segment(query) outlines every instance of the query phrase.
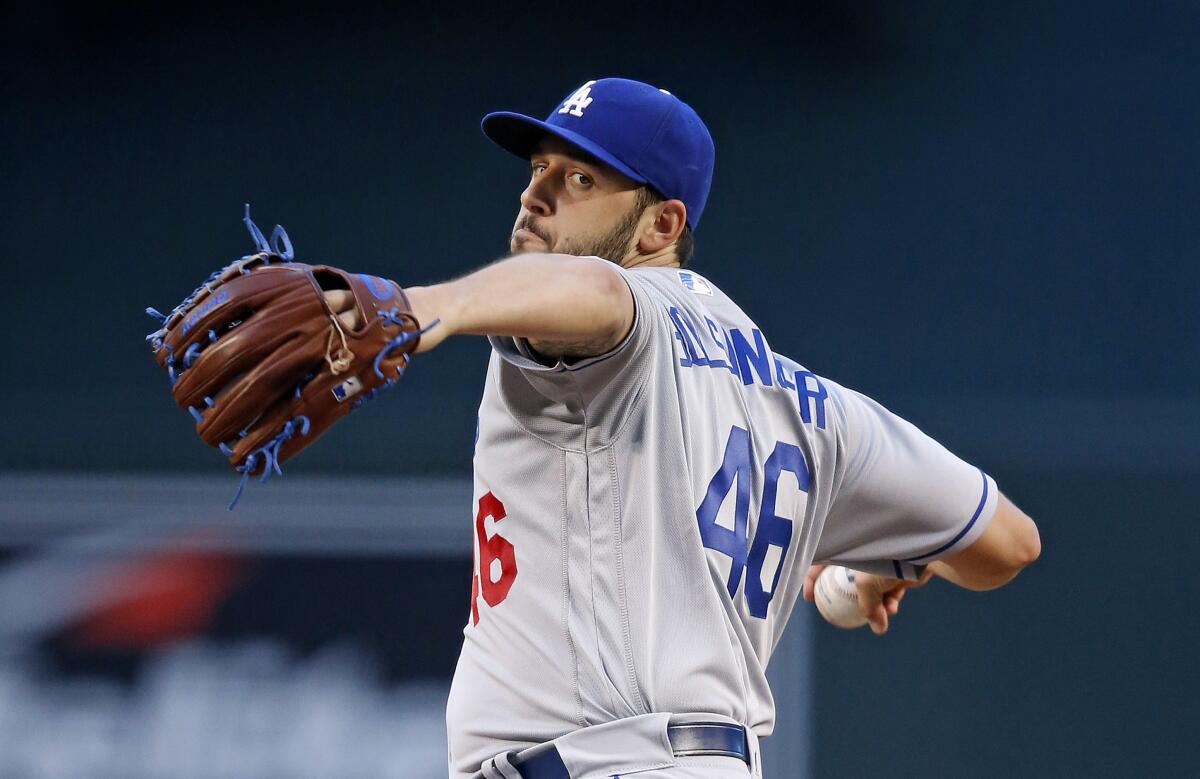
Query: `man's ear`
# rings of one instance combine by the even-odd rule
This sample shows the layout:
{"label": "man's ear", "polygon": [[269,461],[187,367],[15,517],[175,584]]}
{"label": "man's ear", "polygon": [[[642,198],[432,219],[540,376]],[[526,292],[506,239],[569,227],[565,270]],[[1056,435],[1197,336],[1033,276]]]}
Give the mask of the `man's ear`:
{"label": "man's ear", "polygon": [[661,251],[674,243],[682,233],[686,224],[686,207],[681,200],[670,199],[653,205],[647,208],[642,220],[643,224],[638,241],[639,253],[650,254]]}

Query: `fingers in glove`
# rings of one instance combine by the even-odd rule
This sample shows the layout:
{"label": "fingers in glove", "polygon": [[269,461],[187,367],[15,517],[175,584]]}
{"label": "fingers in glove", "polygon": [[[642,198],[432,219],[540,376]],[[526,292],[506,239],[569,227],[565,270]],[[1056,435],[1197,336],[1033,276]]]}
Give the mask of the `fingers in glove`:
{"label": "fingers in glove", "polygon": [[332,290],[323,292],[326,303],[333,312],[337,314],[342,323],[347,329],[356,330],[361,326],[363,320],[352,292],[348,290]]}
{"label": "fingers in glove", "polygon": [[221,391],[237,383],[238,378],[254,369],[282,346],[294,340],[296,334],[287,328],[274,325],[280,315],[253,315],[235,330],[227,333],[196,355],[190,367],[181,373],[173,388],[174,398],[181,407],[200,406],[206,397],[215,399]]}
{"label": "fingers in glove", "polygon": [[[287,365],[272,366],[269,376],[266,371],[259,372],[266,377],[257,381],[252,373],[230,390],[225,400],[216,407],[214,414],[198,427],[198,432],[207,443],[216,446],[223,442],[230,443],[245,439],[251,444],[257,444],[260,437],[271,438],[277,430],[268,430],[273,422],[262,409],[266,407],[273,409],[283,404],[291,404],[295,397],[298,386],[302,386],[304,377],[321,369],[319,365],[313,364],[306,373],[303,363],[295,362]],[[264,392],[264,387],[270,387],[269,391]]]}
{"label": "fingers in glove", "polygon": [[[175,323],[164,339],[164,347],[159,354],[160,364],[170,360],[176,370],[186,370],[196,364],[199,356],[224,340],[235,327],[241,328],[260,311],[268,307],[290,311],[307,299],[311,299],[311,286],[304,275],[291,269],[264,268],[256,273],[235,277],[218,289],[203,302]],[[318,301],[311,304],[320,307]]]}
{"label": "fingers in glove", "polygon": [[324,336],[313,335],[305,342],[297,337],[275,340],[273,351],[258,350],[236,354],[231,381],[213,390],[214,405],[206,410],[196,430],[206,442],[213,446],[236,439],[261,415],[264,408],[272,407],[281,399],[293,396],[306,377],[319,373],[324,367]]}
{"label": "fingers in glove", "polygon": [[355,307],[355,302],[353,294],[350,290],[332,290],[323,292],[327,304],[333,312],[338,313],[344,312]]}

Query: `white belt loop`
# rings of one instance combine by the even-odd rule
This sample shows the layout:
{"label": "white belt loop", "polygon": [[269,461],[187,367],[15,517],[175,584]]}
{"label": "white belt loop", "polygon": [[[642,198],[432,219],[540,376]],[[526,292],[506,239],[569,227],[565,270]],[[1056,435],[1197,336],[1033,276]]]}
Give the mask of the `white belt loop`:
{"label": "white belt loop", "polygon": [[674,766],[676,761],[666,732],[670,715],[665,713],[653,713],[626,718],[582,728],[553,740],[563,764],[573,779],[595,779],[616,774],[624,775],[652,769]]}
{"label": "white belt loop", "polygon": [[517,769],[513,767],[509,759],[510,753],[505,753],[492,758],[486,761],[482,764],[481,769],[484,779],[523,779]]}
{"label": "white belt loop", "polygon": [[752,779],[762,779],[763,775],[760,745],[758,737],[750,727],[746,727],[746,735],[750,753],[750,772]]}

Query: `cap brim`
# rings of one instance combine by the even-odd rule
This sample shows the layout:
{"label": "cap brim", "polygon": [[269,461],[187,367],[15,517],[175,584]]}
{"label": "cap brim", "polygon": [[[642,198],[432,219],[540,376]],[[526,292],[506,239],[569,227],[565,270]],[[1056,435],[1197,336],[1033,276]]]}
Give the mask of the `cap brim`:
{"label": "cap brim", "polygon": [[589,139],[574,132],[525,115],[511,112],[494,112],[486,115],[481,122],[481,129],[487,137],[502,148],[519,157],[528,160],[536,144],[547,135],[556,137],[578,148],[640,184],[649,183],[646,178],[622,162],[600,146]]}

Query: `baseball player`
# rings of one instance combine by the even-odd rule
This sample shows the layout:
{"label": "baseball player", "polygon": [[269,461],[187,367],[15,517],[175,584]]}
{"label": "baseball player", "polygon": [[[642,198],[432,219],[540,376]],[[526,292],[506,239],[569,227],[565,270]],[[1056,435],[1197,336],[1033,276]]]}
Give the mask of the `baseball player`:
{"label": "baseball player", "polygon": [[[685,268],[709,192],[714,162],[713,140],[695,111],[668,92],[636,81],[609,78],[586,82],[554,107],[545,121],[514,113],[489,113],[481,125],[486,136],[530,165],[507,258],[450,283],[406,289],[417,322],[439,322],[423,334],[418,351],[428,351],[452,334],[487,335],[493,349],[479,413],[474,459],[475,564],[467,626],[447,709],[450,776],[533,779],[634,776],[644,779],[759,776],[758,739],[772,733],[775,709],[764,669],[799,596],[810,599],[816,561],[854,568],[862,610],[876,633],[884,633],[906,590],[935,575],[976,591],[1001,586],[1040,554],[1038,530],[989,477],[877,403],[808,370],[773,349],[767,336],[713,281]],[[347,310],[349,293],[326,293],[335,310]]]}

